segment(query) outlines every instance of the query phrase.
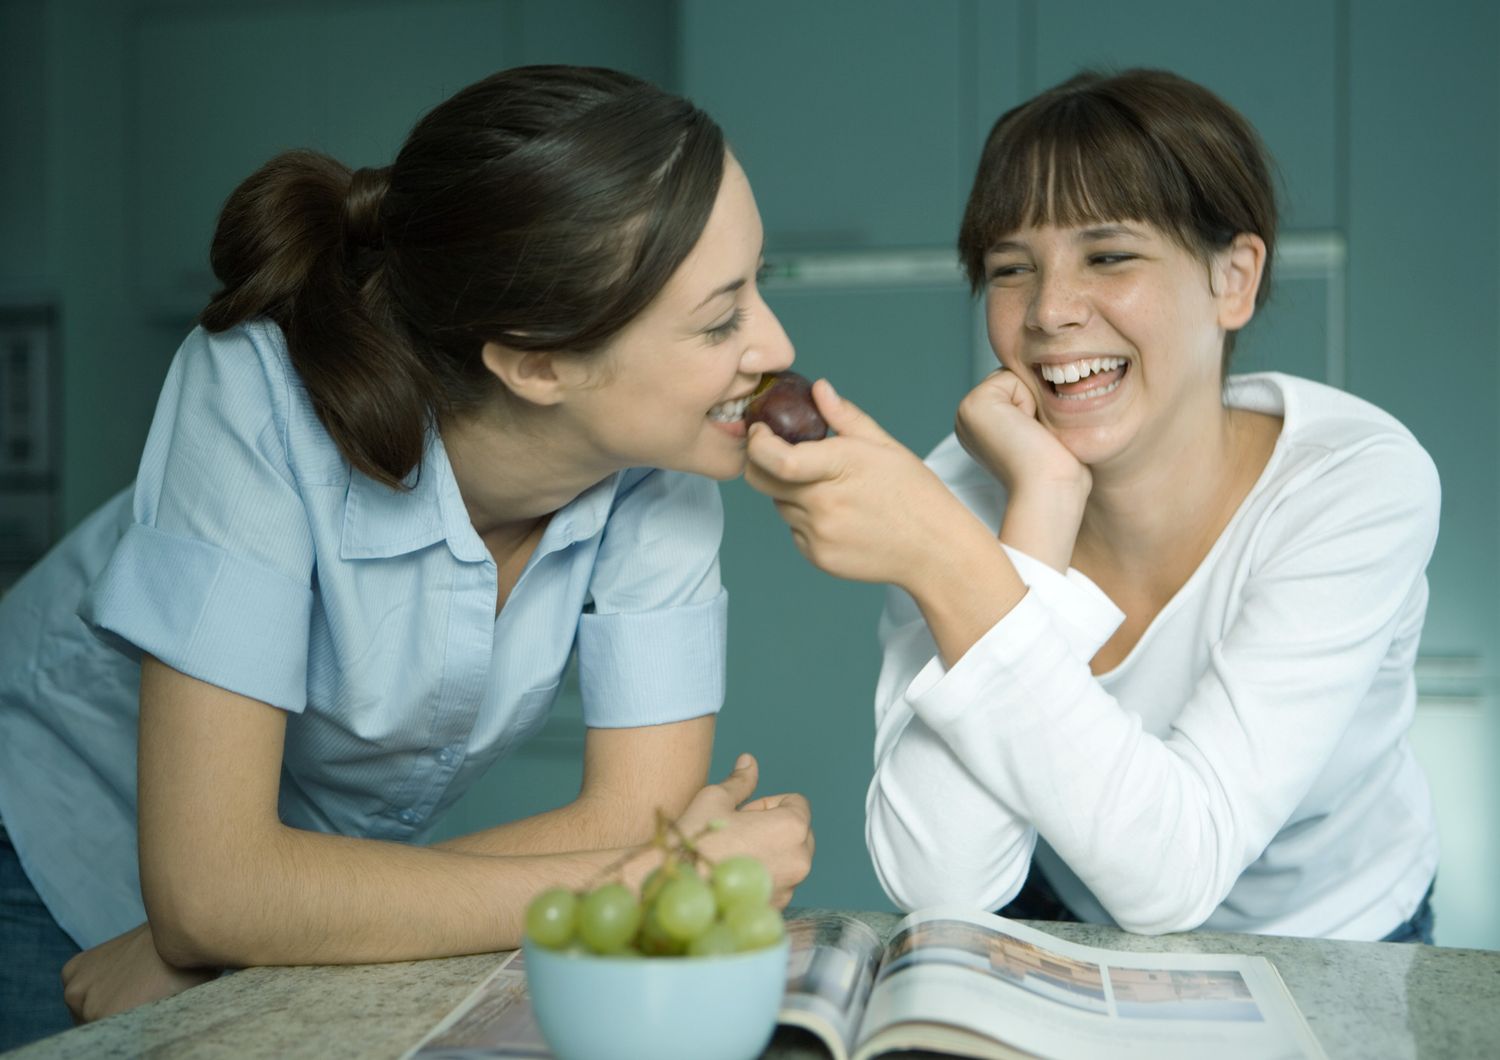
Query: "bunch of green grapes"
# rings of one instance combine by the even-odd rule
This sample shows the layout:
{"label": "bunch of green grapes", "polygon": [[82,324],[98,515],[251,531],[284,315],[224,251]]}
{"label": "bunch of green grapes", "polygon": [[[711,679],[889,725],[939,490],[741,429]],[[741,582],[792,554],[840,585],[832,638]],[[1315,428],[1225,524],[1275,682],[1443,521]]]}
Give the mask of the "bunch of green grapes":
{"label": "bunch of green grapes", "polygon": [[773,882],[763,863],[750,856],[735,856],[711,864],[686,843],[647,876],[638,896],[621,882],[608,882],[581,893],[560,886],[542,892],[530,903],[526,915],[526,934],[534,944],[555,950],[580,947],[600,955],[683,956],[724,955],[761,949],[779,943],[784,932],[781,914],[770,902]]}

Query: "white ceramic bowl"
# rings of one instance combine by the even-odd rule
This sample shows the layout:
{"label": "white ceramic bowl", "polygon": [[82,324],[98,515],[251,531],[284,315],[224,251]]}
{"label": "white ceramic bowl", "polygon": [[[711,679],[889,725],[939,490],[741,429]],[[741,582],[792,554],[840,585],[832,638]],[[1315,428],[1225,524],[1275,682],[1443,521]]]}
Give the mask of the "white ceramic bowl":
{"label": "white ceramic bowl", "polygon": [[715,957],[602,957],[584,953],[551,951],[526,942],[524,958],[532,1005],[540,1029],[558,1060],[751,1060],[760,1056],[774,1031],[786,981],[789,945],[785,937],[778,945],[754,952]]}

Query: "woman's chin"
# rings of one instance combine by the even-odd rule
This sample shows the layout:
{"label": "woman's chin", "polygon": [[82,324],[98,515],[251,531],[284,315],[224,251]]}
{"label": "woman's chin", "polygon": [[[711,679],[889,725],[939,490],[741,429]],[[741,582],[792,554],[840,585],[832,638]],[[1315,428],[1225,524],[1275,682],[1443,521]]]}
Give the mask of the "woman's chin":
{"label": "woman's chin", "polygon": [[671,468],[723,482],[742,477],[748,465],[745,447],[741,445],[732,452],[697,453],[693,459],[684,461]]}
{"label": "woman's chin", "polygon": [[1082,465],[1092,468],[1108,463],[1120,453],[1122,446],[1112,432],[1102,428],[1075,428],[1060,430],[1053,429],[1052,433]]}

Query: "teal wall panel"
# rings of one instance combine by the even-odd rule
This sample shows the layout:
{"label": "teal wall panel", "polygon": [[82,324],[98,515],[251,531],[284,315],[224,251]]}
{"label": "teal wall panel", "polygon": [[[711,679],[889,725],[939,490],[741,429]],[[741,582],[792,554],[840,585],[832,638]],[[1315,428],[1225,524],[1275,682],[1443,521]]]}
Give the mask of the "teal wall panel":
{"label": "teal wall panel", "polygon": [[133,277],[140,287],[137,297],[153,309],[198,308],[214,288],[207,255],[217,214],[233,188],[271,156],[288,148],[321,146],[327,102],[323,91],[326,41],[323,12],[315,8],[246,9],[171,10],[144,14],[135,25],[126,52],[134,82],[128,114],[128,149],[134,177],[129,215],[135,234]]}
{"label": "teal wall panel", "polygon": [[1049,0],[1035,4],[1035,91],[1061,81],[1083,67],[1160,66],[1201,82],[1243,111],[1258,128],[1281,167],[1287,191],[1285,224],[1302,230],[1335,227],[1339,218],[1339,112],[1342,89],[1339,77],[1341,31],[1336,0],[1270,0],[1254,4],[1203,3],[1199,0],[1154,0],[1150,3],[1109,3],[1096,0]]}
{"label": "teal wall panel", "polygon": [[684,0],[680,16],[680,88],[719,120],[754,184],[772,248],[921,245],[952,240],[970,173],[962,162],[969,138],[961,123],[967,91],[962,64],[966,3],[913,4],[898,0],[874,0],[854,6],[778,0],[753,4]]}
{"label": "teal wall panel", "polygon": [[671,0],[560,0],[511,0],[513,9],[508,21],[520,63],[561,63],[617,67],[674,91],[678,83],[677,4]]}
{"label": "teal wall panel", "polygon": [[1418,747],[1438,797],[1444,852],[1435,902],[1440,942],[1500,948],[1500,910],[1493,895],[1500,870],[1500,786],[1493,763],[1500,746],[1500,652],[1496,646],[1500,625],[1500,300],[1500,65],[1500,10],[1494,4],[1441,0],[1420,5],[1353,3],[1350,23],[1349,388],[1392,412],[1411,428],[1437,462],[1444,492],[1440,539],[1429,570],[1431,599],[1422,647],[1424,655],[1476,660],[1465,686],[1473,704],[1454,706],[1418,723]]}
{"label": "teal wall panel", "polygon": [[133,295],[126,151],[132,122],[127,42],[130,38],[130,9],[100,0],[72,0],[46,4],[46,84],[43,99],[46,126],[45,203],[48,273],[44,282],[58,312],[62,399],[62,523],[69,527],[132,478],[171,350],[155,345]]}
{"label": "teal wall panel", "polygon": [[[799,555],[771,501],[739,481],[723,488],[727,524],[720,566],[730,597],[728,692],[716,743],[716,770],[725,769],[740,750],[755,752],[763,764],[763,792],[801,791],[812,801],[818,846],[815,871],[798,894],[798,903],[889,908],[874,876],[864,844],[864,800],[873,762],[873,696],[881,658],[874,634],[884,595],[880,587],[839,581],[815,570]],[[963,354],[972,338],[968,299],[961,289],[789,291],[771,288],[767,295],[798,348],[797,368],[812,377],[825,376],[902,442],[924,454],[950,430],[954,409],[969,385],[969,366]]]}
{"label": "teal wall panel", "polygon": [[[1329,382],[1328,345],[1331,339],[1329,313],[1331,280],[1326,278],[1279,279],[1273,291],[1273,299],[1239,335],[1232,360],[1232,370],[1236,372],[1277,371]],[[1338,311],[1344,310],[1340,301]]]}
{"label": "teal wall panel", "polygon": [[[44,10],[41,0],[16,0],[0,4],[0,100],[9,104],[0,108],[0,202],[7,206],[0,210],[0,297],[7,287],[25,281],[35,284],[47,271],[45,150],[46,140],[45,83],[47,54]],[[32,106],[16,105],[9,101],[28,101]]]}
{"label": "teal wall panel", "polygon": [[966,117],[967,142],[964,146],[965,180],[963,195],[967,196],[985,138],[999,116],[1020,103],[1032,92],[1035,79],[1035,0],[982,0],[975,5],[969,46],[963,49],[973,69],[973,91]]}
{"label": "teal wall panel", "polygon": [[1445,501],[1442,540],[1430,573],[1438,602],[1428,624],[1427,641],[1448,651],[1479,651],[1494,662],[1500,587],[1497,563],[1500,527],[1495,484],[1500,480],[1500,429],[1494,402],[1500,389],[1497,229],[1500,223],[1500,79],[1495,58],[1500,12],[1494,5],[1448,1],[1421,5],[1356,5],[1351,30],[1350,348],[1349,388],[1401,417],[1431,452],[1443,473]]}

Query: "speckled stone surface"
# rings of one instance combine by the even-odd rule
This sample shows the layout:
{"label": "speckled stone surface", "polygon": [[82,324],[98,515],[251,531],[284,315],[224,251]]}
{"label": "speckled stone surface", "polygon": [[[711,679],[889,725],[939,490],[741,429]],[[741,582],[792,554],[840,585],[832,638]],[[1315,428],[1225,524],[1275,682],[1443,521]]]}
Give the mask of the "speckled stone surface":
{"label": "speckled stone surface", "polygon": [[[169,1058],[393,1058],[401,1056],[487,976],[500,960],[493,954],[443,960],[350,967],[260,968],[232,974],[178,996],[38,1042],[6,1056],[8,1060],[132,1057]],[[1035,923],[1060,938],[1118,950],[1238,953],[1265,956],[1274,963],[1331,1060],[1498,1058],[1500,1054],[1500,952],[1375,943],[1356,943],[1208,933],[1145,937],[1090,925]],[[766,1056],[772,1060],[807,1060],[827,1056],[790,1034],[779,1034]],[[891,935],[898,918],[886,913],[860,914],[885,936]]]}

